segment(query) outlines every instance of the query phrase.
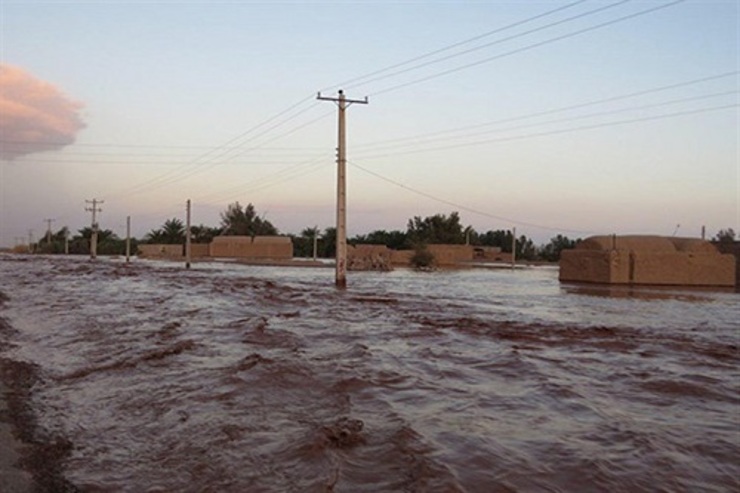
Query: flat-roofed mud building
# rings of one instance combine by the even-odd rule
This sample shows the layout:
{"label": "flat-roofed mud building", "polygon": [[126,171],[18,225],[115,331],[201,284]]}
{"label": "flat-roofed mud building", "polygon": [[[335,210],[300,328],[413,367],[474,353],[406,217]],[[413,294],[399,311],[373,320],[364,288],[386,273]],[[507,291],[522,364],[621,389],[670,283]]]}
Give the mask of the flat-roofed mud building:
{"label": "flat-roofed mud building", "polygon": [[[196,258],[227,258],[273,260],[291,260],[293,255],[293,246],[290,237],[272,236],[219,236],[214,238],[210,244],[191,244],[191,257]],[[181,244],[171,245],[149,244],[143,244],[138,246],[140,256],[149,258],[182,259],[185,255],[185,246]]]}
{"label": "flat-roofed mud building", "polygon": [[581,241],[573,250],[565,250],[561,253],[560,266],[560,281],[617,284],[695,286],[713,286],[734,287],[736,282],[735,277],[735,258],[731,255],[721,254],[712,243],[700,239],[651,236],[594,236]]}

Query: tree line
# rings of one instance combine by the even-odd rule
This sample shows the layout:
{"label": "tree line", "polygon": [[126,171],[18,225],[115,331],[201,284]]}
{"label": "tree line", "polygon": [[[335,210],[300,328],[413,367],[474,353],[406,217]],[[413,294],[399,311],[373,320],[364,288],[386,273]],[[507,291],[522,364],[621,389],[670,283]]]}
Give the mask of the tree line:
{"label": "tree line", "polygon": [[[500,229],[479,232],[470,226],[463,225],[457,212],[422,217],[418,216],[409,219],[405,230],[378,230],[348,238],[349,245],[366,244],[383,245],[396,250],[419,249],[432,244],[466,244],[485,247],[499,247],[503,253],[512,253],[513,231]],[[243,206],[238,202],[231,204],[220,214],[221,222],[216,228],[204,225],[191,226],[191,242],[196,243],[210,243],[215,236],[226,235],[267,236],[280,234],[279,230],[268,220],[258,214],[253,204]],[[335,256],[336,230],[333,226],[321,230],[317,227],[307,227],[298,234],[286,234],[292,239],[295,257],[311,257],[314,253],[314,238],[316,238],[317,256],[321,258],[331,258]],[[573,248],[579,240],[558,234],[545,244],[537,245],[525,235],[519,235],[516,239],[516,258],[529,261],[558,261],[563,250]],[[134,254],[138,244],[182,244],[185,240],[185,226],[182,220],[174,218],[165,221],[161,227],[150,231],[140,240],[131,238],[131,250]],[[99,230],[97,252],[102,255],[123,255],[125,251],[125,241],[110,230]],[[64,241],[70,236],[66,227],[33,245],[35,251],[41,253],[65,253]],[[88,254],[92,229],[88,227],[79,230],[68,242],[69,254]],[[720,231],[714,241],[735,241],[735,232],[731,229]]]}

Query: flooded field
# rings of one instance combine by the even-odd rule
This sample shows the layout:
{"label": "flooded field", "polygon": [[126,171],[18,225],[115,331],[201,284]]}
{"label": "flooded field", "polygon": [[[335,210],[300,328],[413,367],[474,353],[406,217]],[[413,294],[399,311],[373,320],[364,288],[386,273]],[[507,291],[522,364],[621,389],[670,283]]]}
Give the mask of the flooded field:
{"label": "flooded field", "polygon": [[61,465],[63,476],[81,492],[696,492],[740,492],[740,294],[722,292],[565,286],[558,283],[556,268],[432,272],[350,273],[346,292],[334,289],[332,269],[254,267],[230,264],[196,264],[188,272],[180,265],[151,262],[0,256],[0,289],[7,297],[0,314],[10,325],[0,332],[0,358],[33,364],[38,376],[28,402],[38,425],[36,437],[70,444]]}

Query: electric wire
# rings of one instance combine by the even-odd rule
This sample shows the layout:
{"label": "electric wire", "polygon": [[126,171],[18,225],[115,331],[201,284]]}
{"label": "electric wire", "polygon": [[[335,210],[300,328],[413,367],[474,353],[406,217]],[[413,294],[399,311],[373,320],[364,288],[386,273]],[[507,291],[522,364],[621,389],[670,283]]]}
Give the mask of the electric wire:
{"label": "electric wire", "polygon": [[197,196],[195,198],[199,200],[210,200],[227,196],[238,191],[249,191],[251,187],[260,186],[264,183],[268,183],[274,180],[280,180],[287,176],[291,176],[295,172],[318,163],[326,163],[328,157],[324,155],[319,157],[301,162],[282,169],[269,175],[258,177],[248,181],[234,185],[228,188]]}
{"label": "electric wire", "polygon": [[[643,105],[591,113],[561,118],[547,120],[539,122],[516,125],[499,129],[482,131],[444,137],[437,136],[418,139],[412,142],[390,144],[374,146],[370,149],[382,149],[387,150],[408,147],[413,147],[430,143],[437,143],[477,137],[494,133],[503,133],[518,130],[580,120],[629,112],[646,110],[690,102],[700,101],[724,96],[740,94],[740,90],[732,90],[665,101],[658,103]],[[438,149],[441,147],[437,146],[432,149]],[[358,153],[362,156],[362,150]]]}
{"label": "electric wire", "polygon": [[531,227],[543,230],[558,232],[564,232],[580,234],[595,234],[595,231],[579,230],[559,227],[560,228],[519,220],[483,211],[452,201],[437,196],[406,185],[400,182],[382,175],[358,164],[357,162],[348,160],[347,162],[352,166],[366,173],[386,182],[403,189],[434,201],[485,217],[512,224]]}
{"label": "electric wire", "polygon": [[363,75],[345,81],[339,84],[322,89],[320,92],[325,92],[337,87],[345,87],[357,83],[376,76],[380,74],[430,57],[482,39],[534,21],[568,9],[590,0],[579,0],[545,12],[481,34],[472,37],[426,53]]}
{"label": "electric wire", "polygon": [[[211,149],[188,163],[183,164],[183,168],[190,168],[190,170],[182,171],[179,173],[186,173],[205,165],[201,162],[213,154],[223,150],[245,138],[252,133],[269,124],[297,108],[313,98],[313,96],[302,99],[269,118],[250,128],[222,144]],[[177,179],[178,174],[177,170],[171,170],[166,172],[124,191],[120,191],[111,195],[117,198],[123,196],[136,194],[144,191],[148,191],[167,183],[171,183]],[[304,112],[302,111],[281,121],[280,125],[285,124]]]}
{"label": "electric wire", "polygon": [[425,62],[384,75],[375,77],[370,79],[347,87],[349,89],[365,85],[399,75],[440,63],[487,48],[523,37],[582,18],[600,13],[630,2],[633,0],[619,0],[617,2],[603,6],[563,19],[535,28],[481,45]]}
{"label": "electric wire", "polygon": [[[123,193],[127,195],[131,195],[154,190],[183,180],[206,170],[206,167],[211,168],[214,166],[214,160],[197,164],[189,169],[183,170],[178,174],[166,178],[162,177],[158,180],[145,183],[134,189]],[[248,150],[255,150],[260,149],[260,146],[273,142],[293,133],[328,116],[328,114],[323,114],[318,117],[288,131],[251,148]],[[286,119],[280,122],[281,126],[306,111],[301,112]],[[247,150],[240,154],[230,157],[233,159],[244,154]],[[316,107],[316,105],[312,105],[309,109]]]}
{"label": "electric wire", "polygon": [[642,117],[573,127],[506,137],[487,139],[464,143],[432,147],[416,150],[399,151],[391,153],[368,155],[362,155],[362,159],[373,159],[392,156],[396,156],[429,152],[484,145],[496,143],[508,142],[557,135],[635,123],[653,121],[712,112],[740,107],[740,103],[729,104],[691,110],[680,111],[666,114]]}
{"label": "electric wire", "polygon": [[394,91],[441,77],[500,59],[564,40],[635,18],[642,16],[677,5],[687,0],[674,0],[674,1],[624,16],[572,32],[561,35],[528,45],[506,52],[429,75],[406,82],[385,88],[368,95],[370,96],[376,96]]}
{"label": "electric wire", "polygon": [[689,86],[733,76],[737,76],[740,72],[736,70],[681,82],[642,90],[596,100],[535,112],[517,116],[500,119],[489,122],[416,135],[357,144],[355,148],[373,147],[387,143],[421,139],[459,132],[527,119],[599,105],[666,91]]}

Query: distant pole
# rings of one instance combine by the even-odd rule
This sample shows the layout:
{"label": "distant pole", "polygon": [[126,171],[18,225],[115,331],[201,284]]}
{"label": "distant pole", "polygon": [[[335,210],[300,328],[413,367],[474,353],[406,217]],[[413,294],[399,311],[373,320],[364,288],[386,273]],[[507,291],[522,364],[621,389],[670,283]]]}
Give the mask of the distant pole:
{"label": "distant pole", "polygon": [[317,261],[317,256],[318,236],[318,227],[317,225],[314,229],[313,244],[313,261]]}
{"label": "distant pole", "polygon": [[33,229],[29,229],[28,234],[28,253],[33,253]]}
{"label": "distant pole", "polygon": [[126,263],[130,263],[130,226],[131,222],[130,220],[130,216],[127,216],[126,225]]}
{"label": "distant pole", "polygon": [[69,231],[66,225],[64,228],[64,238],[65,244],[64,242],[65,255],[69,255]]}
{"label": "distant pole", "polygon": [[51,223],[55,221],[54,219],[43,219],[45,220],[43,221],[47,223],[47,245],[51,245],[52,232],[51,227]]}
{"label": "distant pole", "polygon": [[86,203],[91,203],[93,207],[87,208],[86,206],[85,210],[92,213],[91,236],[91,240],[90,251],[91,259],[96,259],[97,255],[98,224],[96,220],[96,213],[103,211],[97,206],[105,202],[94,198],[91,200],[86,200]]}
{"label": "distant pole", "polygon": [[335,102],[338,107],[338,117],[337,178],[337,215],[336,238],[336,265],[335,269],[336,286],[340,288],[346,288],[346,272],[347,254],[346,231],[346,145],[345,112],[346,108],[353,103],[368,104],[367,96],[364,100],[351,100],[346,98],[343,91],[339,89],[337,98],[323,97],[319,92],[316,99]]}
{"label": "distant pole", "polygon": [[701,239],[704,240],[706,239],[705,234],[706,236],[706,229],[704,225],[703,225],[701,229]]}
{"label": "distant pole", "polygon": [[186,238],[185,249],[186,265],[186,269],[190,269],[191,263],[191,201],[189,198],[186,203]]}
{"label": "distant pole", "polygon": [[512,269],[514,269],[516,264],[516,228],[514,227],[512,231],[512,261],[511,265]]}

